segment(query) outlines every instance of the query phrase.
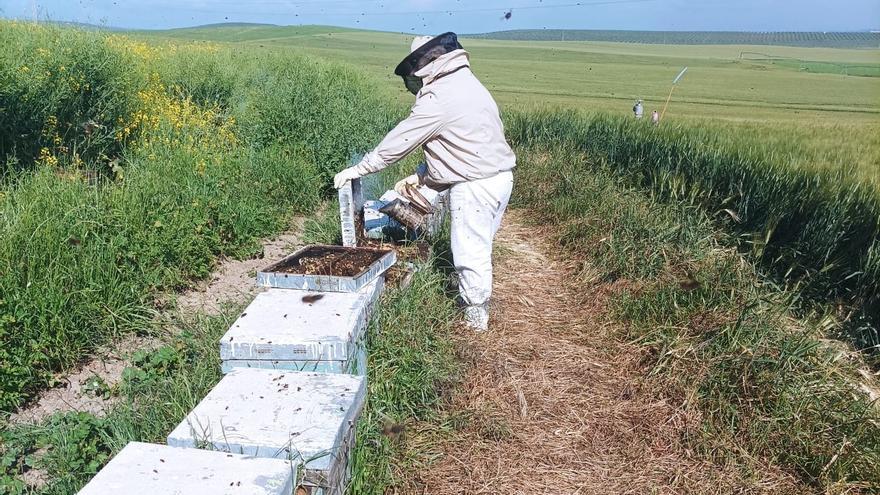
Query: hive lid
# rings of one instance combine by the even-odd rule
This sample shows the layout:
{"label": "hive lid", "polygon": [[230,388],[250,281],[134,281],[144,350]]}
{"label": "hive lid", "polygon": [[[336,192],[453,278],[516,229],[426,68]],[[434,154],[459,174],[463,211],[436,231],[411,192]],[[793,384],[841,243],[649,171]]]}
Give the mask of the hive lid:
{"label": "hive lid", "polygon": [[218,450],[263,457],[301,460],[307,469],[330,470],[341,456],[345,437],[356,421],[362,409],[366,393],[366,382],[364,377],[340,374],[291,372],[259,369],[236,369],[226,375],[208,395],[187,416],[168,437],[168,444],[177,447],[190,447],[207,444]]}
{"label": "hive lid", "polygon": [[319,361],[351,359],[357,343],[364,335],[373,305],[384,287],[384,279],[378,278],[355,293],[328,292],[324,293],[310,292],[282,289],[271,289],[258,295],[220,340],[220,360],[264,360]]}
{"label": "hive lid", "polygon": [[132,442],[121,451],[78,493],[82,495],[175,495],[179,494],[196,495],[288,495],[292,492],[298,464],[284,460],[259,458],[194,449],[179,449],[166,446]]}

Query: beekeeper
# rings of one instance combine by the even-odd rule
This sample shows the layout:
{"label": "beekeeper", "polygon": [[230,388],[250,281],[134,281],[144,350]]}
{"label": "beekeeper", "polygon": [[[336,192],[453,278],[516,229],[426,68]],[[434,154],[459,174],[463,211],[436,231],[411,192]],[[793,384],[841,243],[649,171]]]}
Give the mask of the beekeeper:
{"label": "beekeeper", "polygon": [[643,106],[643,102],[640,98],[636,103],[633,108],[633,112],[636,119],[642,119],[644,111]]}
{"label": "beekeeper", "polygon": [[406,87],[416,98],[409,117],[397,125],[360,163],[337,174],[333,182],[338,189],[354,178],[377,172],[399,161],[421,145],[427,162],[413,174],[397,183],[395,189],[402,194],[407,185],[426,185],[438,191],[449,190],[451,217],[451,246],[466,323],[475,330],[487,331],[489,318],[488,304],[492,293],[492,244],[511,195],[516,157],[505,139],[498,108],[490,94],[470,70],[469,55],[459,43],[455,34],[450,32],[434,37],[418,37],[412,42],[411,53],[395,68],[395,74],[402,77]]}

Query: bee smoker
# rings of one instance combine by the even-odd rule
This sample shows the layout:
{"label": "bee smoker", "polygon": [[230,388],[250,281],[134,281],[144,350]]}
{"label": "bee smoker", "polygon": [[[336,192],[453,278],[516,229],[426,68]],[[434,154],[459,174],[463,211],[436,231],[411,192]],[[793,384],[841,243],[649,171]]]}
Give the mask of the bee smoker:
{"label": "bee smoker", "polygon": [[397,199],[380,208],[380,212],[385,214],[397,221],[404,226],[413,231],[418,231],[426,228],[428,216],[433,210],[430,204],[420,192],[414,187],[407,185],[404,196],[410,202],[407,202]]}
{"label": "bee smoker", "polygon": [[399,199],[395,199],[378,210],[387,215],[412,231],[416,231],[422,229],[426,224],[426,216],[411,205],[404,202]]}

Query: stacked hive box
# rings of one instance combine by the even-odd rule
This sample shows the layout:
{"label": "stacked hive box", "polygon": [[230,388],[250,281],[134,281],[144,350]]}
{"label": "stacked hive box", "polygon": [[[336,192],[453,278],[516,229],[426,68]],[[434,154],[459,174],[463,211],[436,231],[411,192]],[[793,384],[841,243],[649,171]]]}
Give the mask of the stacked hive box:
{"label": "stacked hive box", "polygon": [[349,293],[305,293],[295,290],[271,289],[258,295],[223,337],[220,342],[220,352],[223,372],[227,373],[235,368],[260,368],[341,373],[366,374],[365,338],[368,324],[374,306],[384,286],[383,280],[378,278],[357,292]]}
{"label": "stacked hive box", "polygon": [[[368,269],[353,277],[291,275],[267,270],[258,275],[258,285],[270,288],[256,297],[220,341],[220,352],[224,377],[167,437],[168,447],[131,442],[81,491],[80,495],[248,494],[253,495],[290,495],[296,486],[314,495],[340,495],[346,491],[357,421],[366,400],[366,368],[365,335],[376,302],[384,287],[383,273],[397,260],[393,253],[376,260]],[[355,246],[365,227],[363,214],[364,204],[360,181],[354,181],[339,191],[344,246]],[[436,233],[447,210],[445,196],[428,194],[436,212],[427,222],[428,234]],[[369,220],[388,221],[375,214]]]}
{"label": "stacked hive box", "polygon": [[[393,255],[381,259],[356,277],[334,277],[333,284],[317,277],[301,276],[302,287],[311,288],[319,285],[338,292],[324,292],[285,288],[271,288],[257,296],[219,342],[225,376],[208,395],[167,437],[169,447],[132,443],[121,451],[81,493],[87,495],[209,493],[289,495],[295,485],[314,495],[342,495],[350,477],[349,461],[358,419],[366,398],[366,377],[365,335],[373,308],[384,287],[383,273],[395,260]],[[297,277],[261,277],[262,285],[283,279],[288,283]]]}
{"label": "stacked hive box", "polygon": [[294,487],[294,482],[298,468],[298,464],[275,459],[264,459],[218,452],[190,449],[185,450],[165,446],[131,442],[118,454],[80,491],[78,495],[163,495],[167,494],[210,495],[232,494],[247,495],[290,495]]}
{"label": "stacked hive box", "polygon": [[228,374],[168,437],[168,446],[195,448],[203,444],[220,451],[259,457],[285,459],[300,463],[304,468],[303,485],[314,488],[317,493],[343,494],[349,478],[348,462],[355,435],[355,424],[363,406],[366,394],[365,378],[345,374],[309,373],[255,369],[237,369]]}

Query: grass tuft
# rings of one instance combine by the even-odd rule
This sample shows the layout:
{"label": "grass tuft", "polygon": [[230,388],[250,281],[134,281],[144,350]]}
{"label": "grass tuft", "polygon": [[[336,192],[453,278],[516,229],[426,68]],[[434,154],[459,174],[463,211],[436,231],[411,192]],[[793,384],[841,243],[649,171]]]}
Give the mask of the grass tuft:
{"label": "grass tuft", "polygon": [[521,148],[517,183],[530,185],[517,191],[516,202],[559,229],[559,240],[571,255],[586,258],[593,267],[585,284],[610,283],[615,287],[611,305],[612,315],[624,325],[619,338],[636,342],[646,350],[645,364],[674,403],[681,403],[690,417],[700,418],[700,428],[687,438],[694,449],[721,464],[747,466],[755,462],[769,462],[789,468],[810,483],[824,490],[872,491],[880,486],[876,465],[880,458],[880,411],[864,390],[878,385],[863,368],[864,362],[844,345],[825,339],[833,325],[832,310],[814,306],[815,312],[800,319],[793,317],[800,295],[760,282],[756,269],[728,247],[730,235],[718,230],[715,217],[689,200],[649,197],[643,190],[630,188],[628,178],[621,178],[615,165],[587,159],[579,146]]}
{"label": "grass tuft", "polygon": [[[590,163],[579,161],[574,171],[570,165],[561,176],[565,187],[576,189],[585,169],[605,168],[661,201],[682,202],[704,213],[732,234],[727,240],[748,254],[768,276],[800,294],[804,302],[842,303],[839,317],[844,323],[845,336],[861,349],[876,350],[880,344],[880,278],[873,276],[879,271],[877,253],[880,248],[880,194],[870,181],[859,181],[857,169],[819,170],[792,166],[765,148],[752,149],[735,134],[710,127],[668,126],[658,128],[630,119],[545,112],[534,114],[514,114],[507,119],[510,138],[520,145],[577,150],[590,156]],[[670,223],[670,234],[678,227]]]}

